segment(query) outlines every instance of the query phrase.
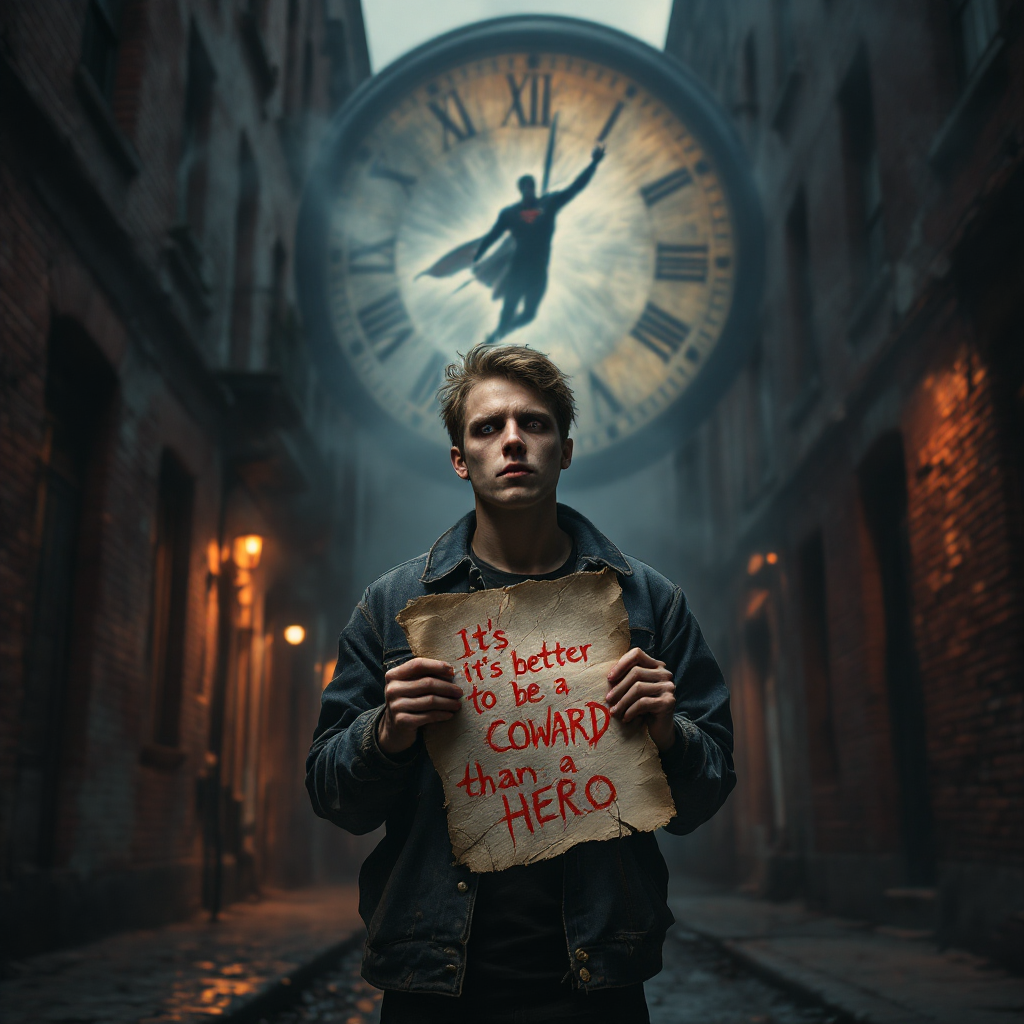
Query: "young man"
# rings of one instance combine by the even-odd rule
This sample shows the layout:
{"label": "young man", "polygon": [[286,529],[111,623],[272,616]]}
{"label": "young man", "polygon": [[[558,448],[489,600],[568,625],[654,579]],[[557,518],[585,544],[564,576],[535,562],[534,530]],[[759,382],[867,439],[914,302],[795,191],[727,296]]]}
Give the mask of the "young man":
{"label": "young man", "polygon": [[524,347],[479,347],[449,369],[441,399],[455,473],[472,484],[476,508],[439,539],[430,551],[395,568],[370,585],[341,635],[336,675],[323,694],[321,715],[307,763],[307,785],[316,813],[359,835],[386,823],[386,835],[362,866],[359,909],[368,929],[362,976],[385,991],[381,1024],[481,1024],[485,1022],[647,1022],[642,982],[661,970],[661,948],[672,916],[666,904],[667,870],[653,833],[577,845],[559,858],[478,875],[453,863],[441,781],[424,749],[422,727],[459,715],[463,695],[450,664],[413,657],[395,617],[409,599],[426,594],[465,592],[611,567],[617,573],[629,617],[632,648],[609,673],[606,704],[626,722],[642,716],[659,750],[678,813],[667,829],[680,835],[691,831],[717,811],[734,785],[731,720],[725,683],[679,588],[643,563],[624,555],[577,512],[555,503],[558,478],[571,463],[574,401],[565,376],[545,356]]}

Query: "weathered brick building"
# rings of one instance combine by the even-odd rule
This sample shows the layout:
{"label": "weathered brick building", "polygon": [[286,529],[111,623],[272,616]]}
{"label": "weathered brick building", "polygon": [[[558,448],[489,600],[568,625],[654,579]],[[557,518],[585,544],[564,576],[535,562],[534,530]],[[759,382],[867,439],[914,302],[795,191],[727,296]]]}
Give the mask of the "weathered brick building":
{"label": "weathered brick building", "polygon": [[1024,932],[1024,544],[1022,501],[1024,425],[1024,5],[1014,0],[910,0],[898,4],[836,0],[676,0],[666,48],[694,69],[732,113],[755,169],[768,227],[768,276],[759,336],[733,389],[676,460],[690,521],[682,536],[688,577],[709,636],[728,664],[733,691],[740,785],[734,800],[692,843],[687,857],[772,896],[803,892],[829,910],[892,924],[935,928],[944,940],[1018,957]]}
{"label": "weathered brick building", "polygon": [[[0,8],[0,915],[5,953],[24,953],[120,926],[156,923],[270,884],[296,884],[346,860],[343,838],[316,828],[302,790],[302,764],[347,592],[346,420],[308,362],[294,308],[291,275],[294,222],[306,166],[331,112],[370,71],[359,0],[32,0]],[[305,627],[303,643],[286,643],[288,625]]]}

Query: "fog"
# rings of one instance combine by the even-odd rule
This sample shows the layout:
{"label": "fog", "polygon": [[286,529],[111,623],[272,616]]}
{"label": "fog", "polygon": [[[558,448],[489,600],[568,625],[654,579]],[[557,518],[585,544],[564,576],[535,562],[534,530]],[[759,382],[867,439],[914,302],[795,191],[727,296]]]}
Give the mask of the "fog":
{"label": "fog", "polygon": [[659,49],[663,47],[672,0],[637,0],[628,4],[618,0],[548,0],[544,2],[524,2],[520,0],[437,0],[429,4],[418,0],[366,0],[362,5],[373,72],[378,72],[404,53],[426,41],[446,32],[477,21],[516,14],[546,14],[581,18],[607,25],[633,35]]}

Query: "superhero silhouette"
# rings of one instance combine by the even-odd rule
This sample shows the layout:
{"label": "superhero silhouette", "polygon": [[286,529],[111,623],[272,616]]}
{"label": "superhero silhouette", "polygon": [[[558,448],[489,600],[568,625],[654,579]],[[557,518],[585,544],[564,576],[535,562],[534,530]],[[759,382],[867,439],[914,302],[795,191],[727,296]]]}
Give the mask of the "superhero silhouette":
{"label": "superhero silhouette", "polygon": [[[592,151],[590,163],[565,190],[547,192],[557,121],[556,115],[550,134],[541,196],[537,195],[535,178],[525,174],[517,182],[522,198],[518,202],[502,209],[493,227],[484,237],[463,244],[444,256],[419,276],[447,277],[471,266],[474,279],[491,288],[493,298],[504,300],[497,328],[487,336],[485,343],[492,344],[534,319],[546,289],[551,247],[558,212],[585,188],[605,154],[605,147],[599,143]],[[485,254],[503,236],[507,236],[489,257]]]}

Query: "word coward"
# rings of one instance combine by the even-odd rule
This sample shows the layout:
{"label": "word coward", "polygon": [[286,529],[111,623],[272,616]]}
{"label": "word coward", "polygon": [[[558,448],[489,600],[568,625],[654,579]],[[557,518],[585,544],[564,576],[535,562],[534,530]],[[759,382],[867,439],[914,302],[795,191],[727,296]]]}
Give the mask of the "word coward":
{"label": "word coward", "polygon": [[611,838],[664,826],[676,812],[655,745],[641,722],[627,725],[613,718],[604,702],[608,672],[629,647],[629,625],[615,573],[609,570],[467,594],[428,596],[413,601],[397,616],[414,654],[451,663],[466,695],[454,719],[425,729],[426,747],[444,784],[450,836],[457,861],[480,873],[557,856],[577,843]]}

